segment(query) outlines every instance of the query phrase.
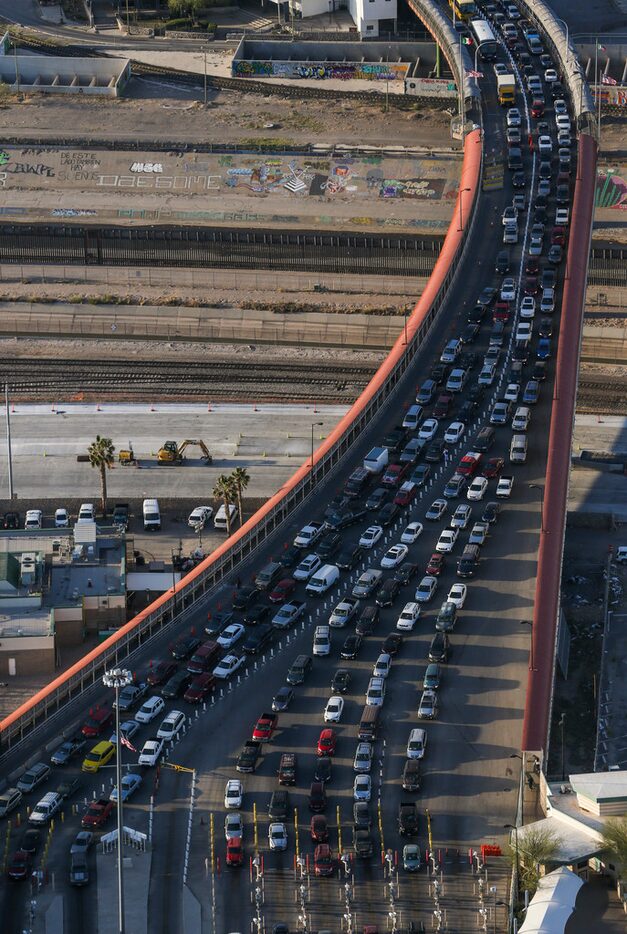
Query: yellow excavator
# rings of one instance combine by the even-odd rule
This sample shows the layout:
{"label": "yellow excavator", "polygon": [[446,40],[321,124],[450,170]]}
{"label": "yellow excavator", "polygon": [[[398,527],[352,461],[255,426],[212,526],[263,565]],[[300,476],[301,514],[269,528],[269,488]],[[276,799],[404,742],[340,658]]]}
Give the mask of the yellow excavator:
{"label": "yellow excavator", "polygon": [[128,448],[120,450],[118,456],[118,461],[122,466],[137,465],[137,461],[136,460],[131,442],[129,440]]}
{"label": "yellow excavator", "polygon": [[187,439],[179,444],[174,441],[165,441],[163,445],[158,452],[157,459],[158,463],[163,464],[181,464],[185,459],[184,452],[186,448],[193,445],[200,447],[202,454],[202,459],[207,465],[211,465],[213,461],[212,456],[203,440],[197,439]]}

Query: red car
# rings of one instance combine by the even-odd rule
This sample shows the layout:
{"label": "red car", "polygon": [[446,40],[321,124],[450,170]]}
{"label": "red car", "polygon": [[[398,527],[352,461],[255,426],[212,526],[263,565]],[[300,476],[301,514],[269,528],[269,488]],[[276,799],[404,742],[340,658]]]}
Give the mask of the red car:
{"label": "red car", "polygon": [[553,227],[551,235],[551,245],[556,245],[565,246],[565,230],[562,226]]}
{"label": "red car", "polygon": [[147,675],[146,682],[152,686],[160,685],[164,683],[177,671],[177,666],[175,662],[171,661],[160,661],[157,665],[150,669]]}
{"label": "red car", "polygon": [[22,881],[30,877],[32,870],[32,854],[20,849],[14,852],[8,865],[7,872],[8,877],[15,881]]}
{"label": "red car", "polygon": [[279,581],[270,593],[269,596],[269,600],[273,603],[284,603],[291,595],[294,591],[296,586],[296,581],[291,578],[286,578]]}
{"label": "red car", "polygon": [[533,100],[531,106],[531,116],[534,118],[540,118],[544,115],[545,109],[545,104],[540,100]]}
{"label": "red car", "polygon": [[439,576],[443,570],[444,564],[444,554],[437,553],[433,553],[426,567],[425,574],[428,575]]}
{"label": "red car", "polygon": [[504,465],[504,459],[502,458],[495,457],[488,460],[482,472],[482,476],[487,479],[493,479],[499,477],[499,476]]}
{"label": "red car", "polygon": [[206,672],[194,678],[184,695],[184,700],[190,703],[200,703],[215,686],[215,678],[211,673]]}
{"label": "red car", "polygon": [[383,485],[395,487],[399,485],[405,476],[410,466],[407,462],[400,464],[391,464],[386,470],[382,478],[381,482]]}
{"label": "red car", "polygon": [[266,742],[270,740],[278,724],[278,714],[274,713],[265,713],[264,711],[258,720],[253,730],[252,739],[259,742]]}
{"label": "red car", "polygon": [[538,275],[527,275],[524,280],[524,291],[525,295],[536,295],[538,292]]}
{"label": "red car", "polygon": [[506,322],[509,320],[510,314],[510,305],[508,301],[498,301],[495,305],[493,312],[493,321],[500,320]]}
{"label": "red car", "polygon": [[94,830],[102,828],[108,820],[114,808],[114,802],[104,798],[92,802],[83,816],[81,822],[81,826],[86,829],[90,829]]}
{"label": "red car", "polygon": [[531,275],[537,275],[539,271],[540,266],[538,258],[531,256],[527,258],[525,266],[525,272]]}
{"label": "red car", "polygon": [[432,413],[434,418],[443,418],[448,414],[452,404],[453,404],[454,398],[452,394],[441,394],[438,398],[436,402]]}
{"label": "red car", "polygon": [[335,754],[336,746],[336,735],[333,729],[326,728],[321,731],[317,746],[317,752],[318,756],[332,756]]}
{"label": "red car", "polygon": [[325,843],[328,839],[328,825],[326,817],[324,815],[318,814],[311,817],[310,830],[311,839],[315,842],[320,843]]}
{"label": "red car", "polygon": [[468,452],[462,459],[456,469],[456,473],[463,475],[461,476],[471,477],[475,474],[482,460],[482,455],[478,452]]}
{"label": "red car", "polygon": [[88,738],[94,738],[107,730],[113,722],[113,713],[111,709],[108,705],[99,705],[94,708],[90,708],[89,717],[81,728],[82,735]]}
{"label": "red car", "polygon": [[243,865],[244,855],[241,838],[230,838],[227,840],[226,853],[226,862],[227,866],[240,867]]}
{"label": "red car", "polygon": [[406,506],[410,504],[415,497],[418,488],[416,484],[408,481],[403,484],[394,498],[393,503],[400,506]]}
{"label": "red car", "polygon": [[333,876],[335,869],[335,864],[330,847],[325,842],[317,845],[314,852],[314,872],[315,876],[324,877]]}

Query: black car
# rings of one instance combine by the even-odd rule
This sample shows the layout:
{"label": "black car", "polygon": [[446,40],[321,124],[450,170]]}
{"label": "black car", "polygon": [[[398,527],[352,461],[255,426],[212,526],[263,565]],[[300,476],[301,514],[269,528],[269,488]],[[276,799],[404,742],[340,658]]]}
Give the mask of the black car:
{"label": "black car", "polygon": [[512,178],[512,183],[514,188],[524,188],[526,185],[526,177],[524,171],[515,171]]}
{"label": "black car", "polygon": [[472,323],[480,324],[484,317],[486,313],[486,307],[482,305],[477,304],[468,312],[467,317],[467,322]]}
{"label": "black car", "polygon": [[562,246],[559,244],[554,244],[549,248],[548,258],[548,262],[553,265],[556,266],[562,262],[563,252]]}
{"label": "black car", "polygon": [[428,656],[429,661],[434,662],[447,663],[450,650],[448,634],[443,632],[436,632],[432,639],[429,649]]}
{"label": "black car", "polygon": [[[547,160],[541,160],[538,171],[539,178],[544,179],[550,179],[552,176],[552,171],[551,162]],[[535,206],[538,207],[537,201]],[[546,204],[544,206],[546,209]]]}
{"label": "black car", "polygon": [[553,328],[551,319],[546,317],[541,319],[539,327],[539,337],[550,338],[553,332]]}
{"label": "black car", "polygon": [[411,802],[401,802],[399,806],[398,823],[400,834],[406,836],[415,836],[418,832],[418,813],[416,805],[413,801]]}
{"label": "black car", "polygon": [[56,790],[59,795],[64,799],[68,799],[80,789],[83,783],[81,777],[70,777],[60,783]]}
{"label": "black car", "polygon": [[332,768],[332,759],[327,756],[317,758],[314,776],[316,781],[325,784],[331,780]]}
{"label": "black car", "polygon": [[341,569],[353,569],[363,555],[364,551],[362,547],[358,545],[347,545],[336,555],[334,563]]}
{"label": "black car", "polygon": [[39,847],[41,840],[41,832],[37,829],[28,829],[25,833],[21,840],[20,849],[29,854],[30,855],[34,855]]}
{"label": "black car", "polygon": [[205,630],[206,634],[210,636],[219,636],[225,628],[232,623],[235,622],[234,614],[229,611],[224,612],[215,612],[208,621]]}
{"label": "black car", "polygon": [[242,646],[242,651],[246,654],[257,654],[263,650],[271,641],[273,637],[274,630],[271,624],[265,623],[257,628],[254,632],[248,635]]}
{"label": "black car", "polygon": [[[325,524],[331,529],[337,531],[350,526],[360,521],[366,517],[367,513],[366,508],[354,505],[344,507],[341,511],[333,513],[325,519]],[[316,553],[321,556],[317,548]]]}
{"label": "black car", "polygon": [[271,820],[278,821],[282,821],[286,820],[289,812],[289,792],[284,788],[273,790],[268,809],[268,814]]}
{"label": "black car", "polygon": [[351,504],[351,498],[342,493],[336,496],[330,501],[325,510],[323,516],[326,521],[330,516],[343,510],[347,506]]}
{"label": "black car", "polygon": [[477,365],[478,357],[476,353],[466,350],[461,353],[458,358],[459,367],[464,369],[470,371]]}
{"label": "black car", "polygon": [[468,392],[467,397],[469,402],[473,403],[473,405],[478,406],[483,399],[486,393],[486,387],[482,384],[477,383],[470,388]]}
{"label": "black car", "polygon": [[294,566],[302,560],[302,549],[293,545],[288,548],[283,550],[274,560],[279,564],[286,568],[290,568]]}
{"label": "black car", "polygon": [[372,821],[370,811],[369,804],[365,801],[356,801],[353,806],[353,823],[355,829],[361,829],[370,830]]}
{"label": "black car", "polygon": [[283,711],[288,708],[294,697],[294,691],[289,687],[281,687],[274,696],[272,702],[272,711],[277,712]]}
{"label": "black car", "polygon": [[344,668],[339,668],[335,673],[331,683],[331,689],[333,694],[346,694],[349,688],[351,679],[351,675],[348,669]]}
{"label": "black car", "polygon": [[400,589],[400,582],[392,578],[384,581],[377,593],[375,599],[377,606],[382,607],[393,605]]}
{"label": "black car", "polygon": [[355,659],[362,644],[362,638],[361,634],[357,633],[348,636],[345,640],[340,652],[340,657],[344,659]]}
{"label": "black car", "polygon": [[390,525],[400,515],[400,507],[393,502],[385,504],[379,511],[378,516],[379,523],[384,526]]}
{"label": "black car", "polygon": [[558,204],[568,204],[570,200],[570,192],[568,184],[558,184],[556,191],[556,200]]}
{"label": "black car", "polygon": [[394,656],[398,654],[402,646],[403,638],[401,634],[396,632],[390,632],[381,643],[381,652]]}
{"label": "black car", "polygon": [[477,338],[480,328],[479,324],[475,322],[468,322],[460,334],[460,339],[463,344],[470,344]]}
{"label": "black car", "polygon": [[457,416],[457,420],[467,424],[473,416],[475,410],[475,406],[472,402],[467,400],[461,405]]}
{"label": "black car", "polygon": [[532,379],[539,381],[543,381],[546,377],[546,361],[536,361],[533,366],[531,375]]}
{"label": "black car", "polygon": [[270,607],[260,603],[256,603],[244,615],[244,623],[250,625],[257,625],[263,622],[270,615]]}
{"label": "black car", "polygon": [[402,426],[398,425],[385,435],[381,445],[389,450],[390,453],[394,453],[399,451],[405,442],[407,437],[407,431]]}
{"label": "black car", "polygon": [[519,383],[523,380],[524,361],[513,361],[511,364],[507,373],[506,382],[511,383]]}
{"label": "black car", "polygon": [[335,531],[325,533],[314,546],[315,552],[321,560],[325,561],[333,556],[339,549],[342,540],[340,534]]}
{"label": "black car", "polygon": [[407,561],[403,561],[395,570],[393,577],[402,586],[407,584],[419,573],[420,567],[418,564]]}
{"label": "black car", "polygon": [[309,800],[309,808],[312,812],[317,813],[324,811],[326,808],[326,796],[324,784],[320,782],[313,782],[310,787]]}
{"label": "black car", "polygon": [[557,277],[555,269],[544,269],[541,276],[540,287],[543,289],[552,288],[556,288],[556,283]]}
{"label": "black car", "polygon": [[371,634],[379,620],[379,615],[380,615],[378,607],[370,606],[366,606],[362,611],[356,625],[356,634],[363,636]]}
{"label": "black car", "polygon": [[390,499],[391,491],[383,487],[377,487],[368,497],[365,504],[367,510],[378,510]]}
{"label": "black car", "polygon": [[512,352],[512,361],[524,364],[528,358],[529,352],[528,342],[520,340],[515,342],[514,348]]}
{"label": "black car", "polygon": [[441,461],[447,446],[444,441],[434,441],[429,446],[425,455],[425,461],[432,463],[437,463]]}
{"label": "black car", "polygon": [[510,255],[508,250],[501,250],[497,255],[495,266],[495,272],[503,276],[510,271]]}
{"label": "black car", "polygon": [[20,525],[20,520],[19,513],[12,511],[4,513],[3,524],[4,529],[19,529]]}
{"label": "black car", "polygon": [[484,507],[483,512],[480,520],[492,524],[496,522],[500,511],[500,504],[496,502],[490,501]]}
{"label": "black car", "polygon": [[496,437],[496,433],[494,428],[490,426],[483,426],[477,434],[473,443],[473,450],[483,453],[486,453],[493,445]]}
{"label": "black car", "polygon": [[493,287],[489,286],[483,288],[480,294],[477,299],[477,303],[489,307],[495,300],[497,293],[497,289]]}
{"label": "black car", "polygon": [[257,601],[261,593],[260,589],[253,585],[238,588],[233,595],[232,605],[235,610],[247,610],[251,605]]}
{"label": "black car", "polygon": [[172,648],[171,653],[172,657],[177,660],[182,660],[192,656],[200,644],[200,639],[194,636],[190,636],[177,641]]}
{"label": "black car", "polygon": [[161,689],[160,693],[165,698],[174,698],[185,693],[191,682],[193,677],[185,668],[174,673]]}
{"label": "black car", "polygon": [[431,379],[439,386],[446,382],[451,372],[451,368],[449,365],[442,363],[438,363],[433,368],[430,374]]}

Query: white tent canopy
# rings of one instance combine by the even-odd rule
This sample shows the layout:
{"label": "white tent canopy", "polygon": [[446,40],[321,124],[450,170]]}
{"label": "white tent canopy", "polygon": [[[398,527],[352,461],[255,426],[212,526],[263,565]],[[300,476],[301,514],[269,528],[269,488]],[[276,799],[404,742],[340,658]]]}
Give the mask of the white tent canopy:
{"label": "white tent canopy", "polygon": [[519,929],[519,934],[564,934],[566,924],[574,909],[578,891],[584,883],[575,873],[565,867],[560,867],[542,878],[539,883],[537,891],[530,903],[526,915],[525,921]]}

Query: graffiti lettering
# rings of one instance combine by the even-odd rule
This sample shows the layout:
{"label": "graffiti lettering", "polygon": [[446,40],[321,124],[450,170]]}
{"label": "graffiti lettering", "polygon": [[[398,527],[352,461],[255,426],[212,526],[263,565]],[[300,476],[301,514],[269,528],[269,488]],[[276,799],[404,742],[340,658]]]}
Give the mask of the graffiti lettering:
{"label": "graffiti lettering", "polygon": [[148,174],[155,173],[163,173],[163,166],[161,163],[143,162],[135,162],[130,166],[130,171],[136,173],[144,173]]}
{"label": "graffiti lettering", "polygon": [[322,80],[326,79],[345,80],[382,80],[399,81],[404,79],[408,69],[408,64],[383,62],[375,63],[349,62],[335,63],[306,63],[300,62],[252,61],[233,61],[232,66],[232,74],[236,77],[274,77]]}
{"label": "graffiti lettering", "polygon": [[221,176],[204,175],[184,176],[169,176],[113,175],[96,175],[98,187],[136,188],[149,189],[183,190],[204,189],[204,190],[219,189]]}
{"label": "graffiti lettering", "polygon": [[34,175],[42,177],[55,177],[55,172],[52,167],[41,163],[36,164],[24,163],[18,162],[7,168],[7,171],[16,174],[25,174]]}

